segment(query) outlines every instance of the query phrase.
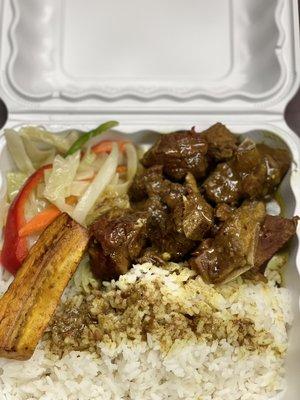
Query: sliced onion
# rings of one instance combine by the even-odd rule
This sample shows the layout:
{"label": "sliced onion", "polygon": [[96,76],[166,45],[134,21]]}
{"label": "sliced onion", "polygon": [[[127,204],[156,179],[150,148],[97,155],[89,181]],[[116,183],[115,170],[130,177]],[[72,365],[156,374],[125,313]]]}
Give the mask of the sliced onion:
{"label": "sliced onion", "polygon": [[85,220],[87,215],[94,205],[99,197],[103,192],[112,179],[116,171],[118,164],[118,155],[119,153],[117,144],[113,144],[112,150],[110,154],[107,158],[90,185],[85,192],[75,207],[72,217],[79,223],[83,224]]}
{"label": "sliced onion", "polygon": [[57,199],[59,200],[53,201],[53,203],[61,212],[65,212],[71,216],[73,215],[74,207],[66,203],[65,200],[61,199]]}
{"label": "sliced onion", "polygon": [[137,171],[137,169],[138,159],[136,149],[134,145],[130,143],[127,143],[125,146],[127,158],[127,179],[128,181],[132,181]]}
{"label": "sliced onion", "polygon": [[86,180],[91,179],[93,178],[95,173],[94,174],[94,169],[91,167],[85,167],[87,168],[76,173],[75,180],[78,181]]}
{"label": "sliced onion", "polygon": [[134,178],[137,171],[138,163],[138,159],[136,149],[134,145],[128,142],[125,146],[127,162],[127,178],[125,182],[116,184],[115,185],[112,181],[108,188],[107,187],[108,192],[115,193],[119,195],[122,195],[127,193],[130,186]]}
{"label": "sliced onion", "polygon": [[97,156],[92,165],[93,168],[95,172],[98,172],[101,167],[102,167],[108,156],[108,154],[104,153],[106,154],[101,154],[97,155]]}
{"label": "sliced onion", "polygon": [[112,179],[110,183],[110,185],[114,185],[118,184],[119,180],[119,173],[116,173]]}
{"label": "sliced onion", "polygon": [[96,158],[96,154],[92,153],[91,151],[87,150],[84,154],[81,160],[78,168],[78,172],[83,172],[87,169],[92,168],[93,170],[93,163],[95,162]]}
{"label": "sliced onion", "polygon": [[89,182],[76,180],[74,181],[73,182],[71,186],[70,192],[70,196],[71,195],[78,197],[82,196],[85,191],[88,187],[90,183]]}

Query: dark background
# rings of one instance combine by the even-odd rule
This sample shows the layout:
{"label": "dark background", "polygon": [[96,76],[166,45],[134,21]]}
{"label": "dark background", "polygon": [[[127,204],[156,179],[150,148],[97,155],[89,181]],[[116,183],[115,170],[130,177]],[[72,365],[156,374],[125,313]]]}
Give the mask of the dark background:
{"label": "dark background", "polygon": [[[285,118],[287,123],[293,131],[294,130],[300,137],[300,88],[295,96],[287,106],[285,112]],[[298,5],[299,19],[300,21],[300,0],[298,0]]]}
{"label": "dark background", "polygon": [[285,112],[285,118],[288,124],[292,130],[294,130],[300,137],[300,91],[299,89],[296,95],[288,105]]}
{"label": "dark background", "polygon": [[[285,112],[285,118],[287,123],[292,130],[294,130],[300,137],[300,87],[297,93],[287,106]],[[0,128],[4,125],[7,119],[7,110],[4,104],[0,98]],[[299,14],[299,20],[300,18],[300,0],[298,0]]]}
{"label": "dark background", "polygon": [[[285,118],[287,122],[291,129],[293,129],[300,137],[300,90],[299,88],[298,92],[288,105],[285,112]],[[299,16],[299,21],[300,19],[300,0],[298,0]]]}

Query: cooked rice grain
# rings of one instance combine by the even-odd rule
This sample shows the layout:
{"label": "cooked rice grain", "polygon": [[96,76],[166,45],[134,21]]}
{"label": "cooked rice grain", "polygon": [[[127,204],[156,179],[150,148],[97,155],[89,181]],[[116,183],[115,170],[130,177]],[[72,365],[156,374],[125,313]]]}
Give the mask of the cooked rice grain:
{"label": "cooked rice grain", "polygon": [[[118,323],[125,322],[123,313],[118,311],[118,304],[114,303],[121,293],[133,293],[140,285],[149,288],[150,297],[144,296],[145,303],[137,303],[142,313],[148,302],[153,300],[151,293],[154,286],[159,293],[158,300],[162,307],[173,307],[173,311],[184,314],[190,309],[190,317],[207,312],[219,321],[218,329],[222,330],[234,319],[251,321],[254,346],[249,346],[246,341],[239,342],[235,340],[235,332],[218,337],[209,337],[201,324],[201,317],[197,321],[199,334],[172,336],[171,346],[168,340],[163,340],[167,330],[161,335],[164,324],[143,336],[138,335],[132,339],[117,329],[104,339],[92,340],[92,347],[98,353],[86,351],[69,351],[61,358],[44,351],[44,346],[49,346],[49,341],[41,343],[31,360],[24,362],[0,359],[0,400],[21,400],[25,399],[58,400],[96,399],[107,400],[156,400],[169,399],[202,400],[231,398],[229,400],[264,400],[272,397],[279,391],[284,389],[284,373],[283,362],[287,344],[287,325],[291,323],[290,295],[287,289],[277,287],[273,280],[267,283],[253,283],[240,278],[233,282],[217,287],[206,285],[188,269],[171,263],[167,269],[157,268],[149,263],[133,267],[131,271],[116,282],[107,283],[105,288],[95,294],[92,302],[96,303],[104,299],[110,302],[110,311]],[[73,300],[79,308],[83,301],[78,294]],[[138,319],[136,327],[139,331],[142,319]]]}

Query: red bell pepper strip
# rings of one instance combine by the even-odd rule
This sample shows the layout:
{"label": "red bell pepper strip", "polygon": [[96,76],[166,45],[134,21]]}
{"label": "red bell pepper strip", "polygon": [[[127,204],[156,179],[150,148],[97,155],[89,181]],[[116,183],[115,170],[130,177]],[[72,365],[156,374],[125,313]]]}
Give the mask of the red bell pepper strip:
{"label": "red bell pepper strip", "polygon": [[25,205],[31,193],[37,186],[44,177],[44,171],[47,169],[52,168],[52,165],[45,165],[33,173],[27,180],[13,201],[9,208],[6,223],[4,230],[4,241],[1,256],[1,262],[5,269],[15,275],[28,253],[27,241],[26,237],[19,237],[19,230],[26,224],[25,215]]}

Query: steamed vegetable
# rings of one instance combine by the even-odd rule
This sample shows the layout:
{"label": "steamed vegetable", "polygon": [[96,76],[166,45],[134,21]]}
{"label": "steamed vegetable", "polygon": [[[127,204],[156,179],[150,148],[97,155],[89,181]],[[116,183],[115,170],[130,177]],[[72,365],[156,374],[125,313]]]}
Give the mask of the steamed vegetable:
{"label": "steamed vegetable", "polygon": [[39,233],[49,225],[57,216],[61,214],[61,211],[56,207],[52,205],[51,205],[36,215],[19,230],[19,236],[21,237],[28,236]]}
{"label": "steamed vegetable", "polygon": [[91,169],[90,168],[94,170],[94,165],[93,165],[97,157],[95,153],[93,153],[90,151],[86,151],[81,159],[78,169],[78,172],[83,172],[87,169]]}
{"label": "steamed vegetable", "polygon": [[91,178],[90,180],[83,181],[85,180],[79,181],[81,180],[75,181],[73,181],[70,192],[70,195],[78,197],[80,197],[85,191],[90,184],[92,180]]}
{"label": "steamed vegetable", "polygon": [[[65,212],[82,224],[87,224],[87,216],[91,214],[95,205],[114,195],[112,192],[125,194],[137,170],[137,156],[135,147],[129,142],[118,138],[114,140],[105,140],[92,147],[88,140],[118,125],[117,121],[108,121],[97,128],[84,134],[77,140],[78,132],[67,133],[63,136],[51,133],[40,127],[24,127],[18,132],[11,130],[6,131],[8,145],[19,171],[7,174],[7,198],[13,202],[9,210],[5,229],[2,262],[6,269],[13,273],[17,271],[28,252],[28,244],[33,239],[32,235],[38,234],[50,224],[60,213]],[[43,167],[38,169],[27,179],[34,169],[47,161],[52,162]],[[80,150],[85,146],[84,153]],[[25,181],[24,187],[20,189]]]}
{"label": "steamed vegetable", "polygon": [[34,167],[34,168],[38,168],[43,165],[52,163],[55,156],[55,148],[45,149],[41,149],[37,146],[39,145],[29,138],[25,136],[26,137],[22,137],[22,138],[26,152],[30,159]]}
{"label": "steamed vegetable", "polygon": [[28,253],[27,243],[26,238],[19,236],[19,230],[26,224],[25,215],[25,205],[31,193],[43,179],[45,170],[52,167],[48,165],[41,168],[34,172],[28,179],[12,203],[9,208],[6,222],[4,230],[4,241],[1,256],[1,261],[4,267],[13,274],[15,274]]}
{"label": "steamed vegetable", "polygon": [[85,293],[88,293],[93,289],[97,288],[99,285],[98,281],[95,278],[91,270],[88,256],[85,256],[81,261],[73,277],[74,283],[77,289],[83,289]]}
{"label": "steamed vegetable", "polygon": [[[0,201],[0,229],[2,230],[5,225],[8,211],[9,207],[9,204],[6,200],[5,196],[2,196],[1,200]],[[0,280],[1,278],[1,272],[0,274]]]}
{"label": "steamed vegetable", "polygon": [[129,186],[130,186],[137,171],[138,161],[137,153],[135,147],[132,143],[126,143],[125,148],[126,153],[127,157],[127,165],[126,170],[127,174],[126,181],[121,183],[115,183],[111,182],[107,189],[109,193],[117,193],[120,195],[127,193]]}
{"label": "steamed vegetable", "polygon": [[76,153],[68,157],[64,158],[59,155],[54,159],[53,166],[50,176],[46,180],[46,184],[45,188],[44,195],[48,200],[59,208],[63,211],[66,209],[65,198],[71,195],[71,191],[72,183],[74,179],[79,165],[80,159],[80,152],[76,152]]}
{"label": "steamed vegetable", "polygon": [[29,157],[26,152],[24,144],[21,137],[18,133],[11,129],[6,129],[4,133],[9,151],[17,167],[20,171],[24,173],[29,174],[33,173],[35,169]]}
{"label": "steamed vegetable", "polygon": [[30,127],[24,127],[20,130],[20,134],[21,138],[26,138],[30,140],[45,146],[49,149],[49,147],[55,149],[59,152],[63,154],[67,152],[70,147],[78,138],[78,132],[74,131],[70,131],[63,134],[59,134],[51,133],[40,127],[28,126]]}
{"label": "steamed vegetable", "polygon": [[106,140],[102,141],[93,146],[92,145],[91,151],[96,154],[107,153],[111,152],[113,143],[117,143],[119,146],[119,150],[122,152],[126,151],[125,150],[125,146],[128,141],[118,140],[110,141],[112,140]]}
{"label": "steamed vegetable", "polygon": [[81,135],[69,149],[66,154],[67,155],[71,155],[75,153],[76,151],[81,150],[84,145],[92,138],[101,134],[117,126],[119,122],[115,121],[109,121],[107,122],[102,124],[98,127],[93,130],[92,130]]}
{"label": "steamed vegetable", "polygon": [[94,170],[92,167],[88,167],[84,170],[80,171],[77,170],[77,174],[76,175],[75,180],[80,181],[87,181],[92,180],[92,179],[94,176],[95,175]]}
{"label": "steamed vegetable", "polygon": [[127,171],[127,166],[123,165],[121,165],[117,167],[116,172],[120,174],[128,172]]}
{"label": "steamed vegetable", "polygon": [[53,162],[56,151],[64,154],[78,137],[78,133],[74,131],[63,136],[48,132],[39,127],[24,127],[18,132],[11,129],[5,130],[5,135],[9,150],[16,165],[21,172],[29,174],[43,165],[46,165]]}
{"label": "steamed vegetable", "polygon": [[6,177],[7,179],[7,198],[10,203],[18,193],[20,189],[23,185],[28,177],[28,175],[22,172],[9,172]]}
{"label": "steamed vegetable", "polygon": [[114,143],[110,154],[107,158],[95,177],[92,182],[83,195],[76,206],[72,215],[75,220],[80,223],[84,223],[86,217],[96,202],[98,198],[112,179],[116,172],[116,169],[118,165],[118,146]]}
{"label": "steamed vegetable", "polygon": [[127,143],[125,146],[125,149],[127,157],[127,180],[131,183],[137,171],[138,161],[137,153],[136,150],[135,146],[131,143]]}

